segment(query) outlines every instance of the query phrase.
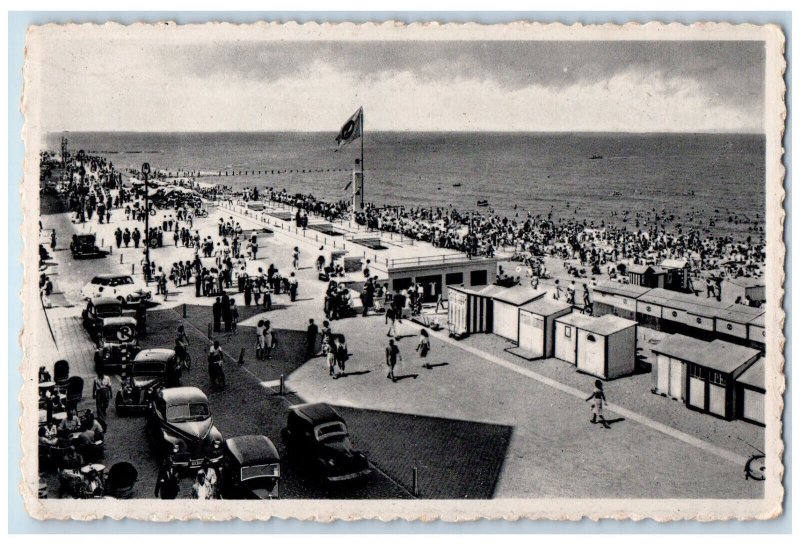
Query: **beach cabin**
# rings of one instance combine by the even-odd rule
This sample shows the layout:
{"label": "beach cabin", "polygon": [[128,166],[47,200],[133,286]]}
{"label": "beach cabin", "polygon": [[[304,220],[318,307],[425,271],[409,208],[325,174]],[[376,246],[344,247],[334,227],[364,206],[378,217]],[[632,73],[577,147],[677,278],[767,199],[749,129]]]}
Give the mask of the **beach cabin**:
{"label": "beach cabin", "polygon": [[765,321],[765,314],[762,314],[754,318],[748,323],[748,345],[752,347],[761,350],[763,354],[765,347],[766,340]]}
{"label": "beach cabin", "polygon": [[689,291],[690,280],[689,279],[689,262],[685,259],[666,259],[661,262],[660,267],[665,272],[665,277],[664,288],[669,290],[685,292]]}
{"label": "beach cabin", "polygon": [[608,314],[601,317],[592,317],[573,313],[556,319],[555,338],[555,357],[576,365],[579,371],[605,379],[611,379],[633,373],[636,364],[637,325],[634,321]]}
{"label": "beach cabin", "polygon": [[735,381],[761,354],[756,350],[719,340],[714,340],[695,353],[687,354],[687,372],[688,378],[686,404],[689,408],[704,412],[729,420],[735,417],[736,396]]}
{"label": "beach cabin", "polygon": [[698,339],[679,334],[674,334],[665,338],[655,347],[651,349],[655,359],[654,374],[655,384],[653,392],[682,402],[686,401],[687,374],[686,374],[687,366],[686,362],[692,359],[694,354],[702,352],[706,347],[708,343]]}
{"label": "beach cabin", "polygon": [[514,342],[518,342],[519,329],[519,308],[533,301],[543,298],[546,293],[544,290],[535,290],[528,286],[514,286],[516,287],[506,288],[493,295],[493,333],[510,340]]}
{"label": "beach cabin", "polygon": [[637,320],[640,324],[653,329],[660,330],[662,323],[662,312],[664,304],[671,304],[671,298],[667,298],[662,294],[667,290],[651,290],[639,297],[636,302],[636,312]]}
{"label": "beach cabin", "polygon": [[742,420],[760,425],[765,425],[765,361],[762,356],[736,379],[736,418]]}
{"label": "beach cabin", "polygon": [[650,288],[639,286],[614,282],[601,282],[593,288],[593,316],[600,316],[611,314],[632,320],[636,320],[636,302],[639,297],[650,291]]}
{"label": "beach cabin", "polygon": [[745,304],[749,300],[754,306],[758,306],[766,302],[766,295],[765,291],[766,285],[764,278],[739,277],[737,278],[724,278],[720,284],[720,299],[724,302]]}
{"label": "beach cabin", "polygon": [[748,326],[751,321],[760,316],[764,315],[764,311],[760,309],[741,305],[732,305],[728,309],[720,311],[716,317],[716,332],[717,338],[739,344],[748,345]]}
{"label": "beach cabin", "polygon": [[554,356],[555,334],[555,320],[572,312],[572,306],[567,303],[547,297],[543,297],[519,308],[519,323],[518,346],[508,351],[526,359],[549,358]]}
{"label": "beach cabin", "polygon": [[634,264],[629,266],[627,272],[630,284],[650,288],[664,288],[665,282],[666,274],[661,268],[650,265],[638,265]]}
{"label": "beach cabin", "polygon": [[450,333],[456,336],[461,337],[474,333],[487,333],[492,331],[493,323],[493,295],[503,289],[496,286],[487,286],[481,289],[474,289],[452,286],[448,288],[448,322],[450,326]]}
{"label": "beach cabin", "polygon": [[611,315],[606,315],[599,318],[594,318],[587,324],[578,329],[576,366],[578,370],[602,379],[612,379],[633,373],[636,363],[637,325],[635,321]]}
{"label": "beach cabin", "polygon": [[577,359],[577,333],[578,329],[589,324],[594,319],[586,315],[575,313],[570,313],[555,319],[555,340],[554,353],[556,358],[571,364],[575,366]]}

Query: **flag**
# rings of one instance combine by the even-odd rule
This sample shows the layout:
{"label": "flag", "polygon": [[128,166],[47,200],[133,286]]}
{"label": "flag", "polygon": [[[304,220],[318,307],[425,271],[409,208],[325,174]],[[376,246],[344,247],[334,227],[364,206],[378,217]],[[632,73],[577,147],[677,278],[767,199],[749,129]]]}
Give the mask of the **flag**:
{"label": "flag", "polygon": [[336,141],[339,148],[350,143],[361,136],[363,109],[360,107],[348,120],[342,127],[336,138]]}

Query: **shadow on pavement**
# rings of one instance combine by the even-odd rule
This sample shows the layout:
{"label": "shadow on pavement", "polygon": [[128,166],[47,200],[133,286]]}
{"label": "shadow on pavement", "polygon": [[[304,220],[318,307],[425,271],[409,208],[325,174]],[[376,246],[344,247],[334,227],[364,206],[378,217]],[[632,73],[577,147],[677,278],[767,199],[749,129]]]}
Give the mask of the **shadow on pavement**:
{"label": "shadow on pavement", "polygon": [[335,407],[347,423],[356,448],[363,449],[372,463],[408,490],[412,489],[414,466],[418,471],[420,497],[426,499],[487,499],[493,496],[511,438],[513,429],[509,426],[346,407]]}

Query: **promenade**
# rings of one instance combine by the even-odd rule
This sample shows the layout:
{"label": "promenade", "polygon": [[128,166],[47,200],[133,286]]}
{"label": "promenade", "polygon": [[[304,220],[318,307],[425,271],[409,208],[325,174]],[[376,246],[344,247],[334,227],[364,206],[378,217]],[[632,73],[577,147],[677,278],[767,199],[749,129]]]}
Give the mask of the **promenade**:
{"label": "promenade", "polygon": [[[144,347],[172,347],[177,326],[186,323],[195,367],[184,381],[208,392],[215,423],[225,437],[248,433],[264,433],[283,451],[279,435],[288,405],[308,401],[324,401],[337,406],[347,421],[356,447],[365,450],[377,471],[363,487],[335,493],[348,497],[411,498],[413,468],[417,467],[422,498],[557,497],[756,498],[764,494],[761,483],[743,480],[743,466],[754,445],[763,444],[763,429],[741,422],[727,422],[688,411],[680,404],[649,393],[652,377],[646,373],[607,384],[611,430],[591,425],[588,398],[593,380],[558,360],[527,362],[505,352],[506,342],[493,335],[475,335],[459,343],[440,333],[432,333],[431,368],[424,368],[414,349],[420,327],[409,320],[398,326],[399,344],[404,361],[396,373],[402,379],[395,383],[387,380],[383,354],[387,338],[382,314],[333,321],[333,330],[346,336],[351,355],[346,376],[332,381],[321,357],[304,359],[304,337],[309,318],[322,325],[325,283],[318,280],[314,263],[322,245],[326,253],[338,248],[317,231],[293,228],[293,220],[228,205],[211,207],[208,219],[194,220],[201,237],[215,234],[218,220],[232,217],[246,232],[267,226],[275,235],[260,239],[259,260],[248,262],[248,272],[274,264],[285,275],[291,270],[291,248],[300,247],[299,300],[290,303],[288,295],[273,296],[273,311],[245,307],[242,296],[232,289],[241,317],[236,335],[217,334],[227,355],[228,388],[218,392],[209,385],[204,363],[213,298],[195,297],[194,286],[171,287],[166,298],[154,296],[158,305],[148,312],[148,335],[141,341]],[[59,354],[69,359],[74,372],[86,378],[85,398],[91,397],[92,345],[80,326],[81,287],[99,272],[141,273],[142,248],[113,248],[112,254],[102,260],[74,261],[66,248],[71,232],[95,232],[106,247],[113,244],[113,230],[126,223],[122,210],[113,210],[111,224],[73,224],[66,213],[42,215],[43,230],[56,229],[59,239],[51,272],[57,294],[48,313]],[[140,471],[139,494],[150,495],[156,468],[145,439],[142,418],[118,418],[111,408],[107,461],[131,460]],[[271,360],[254,359],[255,322],[270,319],[279,342]],[[286,463],[284,497],[326,497],[330,494],[302,478]],[[167,271],[174,261],[193,259],[193,249],[172,246],[171,237],[165,236],[165,247],[152,250],[150,258]],[[407,244],[409,255],[425,255],[431,246]],[[276,395],[281,375],[290,394]],[[647,346],[649,330],[640,329],[640,346]],[[244,349],[244,365],[235,363]],[[161,224],[163,211],[150,224]],[[335,226],[349,233],[352,225]]]}

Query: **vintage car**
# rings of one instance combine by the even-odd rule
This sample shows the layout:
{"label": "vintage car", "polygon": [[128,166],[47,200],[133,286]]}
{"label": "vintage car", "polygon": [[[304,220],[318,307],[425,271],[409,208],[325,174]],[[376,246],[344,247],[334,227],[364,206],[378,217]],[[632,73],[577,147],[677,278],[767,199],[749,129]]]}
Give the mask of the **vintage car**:
{"label": "vintage car", "polygon": [[286,426],[281,432],[282,439],[290,455],[292,461],[307,469],[324,483],[339,483],[363,478],[372,471],[366,456],[352,447],[346,425],[341,416],[329,405],[322,403],[314,403],[295,406],[288,413]]}
{"label": "vintage car", "polygon": [[221,495],[226,499],[273,499],[279,496],[280,460],[277,450],[271,441],[263,435],[246,435],[227,439],[223,445],[222,476]]}
{"label": "vintage car", "polygon": [[133,359],[140,349],[137,338],[137,322],[135,318],[124,316],[107,318],[103,320],[102,326],[96,334],[96,348],[94,356],[95,367],[97,370],[102,369],[107,372],[111,368],[126,364]]}
{"label": "vintage car", "polygon": [[122,305],[139,303],[142,300],[149,300],[152,296],[151,291],[143,284],[134,280],[132,276],[124,274],[102,274],[96,276],[81,289],[81,294],[84,298],[89,299],[96,297],[111,297],[117,299]]}
{"label": "vintage car", "polygon": [[207,458],[214,465],[222,460],[222,435],[213,424],[207,397],[199,388],[193,387],[164,388],[156,393],[147,411],[147,427],[159,456],[163,458],[171,455],[174,467],[181,469],[199,468]]}
{"label": "vintage car", "polygon": [[115,397],[115,408],[118,415],[139,414],[145,412],[157,392],[166,387],[178,386],[180,382],[180,372],[175,351],[170,349],[146,349],[141,351],[122,369],[121,386]]}
{"label": "vintage car", "polygon": [[108,253],[108,252],[99,248],[96,244],[96,236],[93,234],[73,234],[70,246],[70,250],[74,259],[81,259],[105,257]]}
{"label": "vintage car", "polygon": [[82,312],[83,325],[93,338],[97,337],[101,331],[105,320],[122,316],[122,306],[118,300],[110,297],[97,297],[89,300],[86,307]]}

